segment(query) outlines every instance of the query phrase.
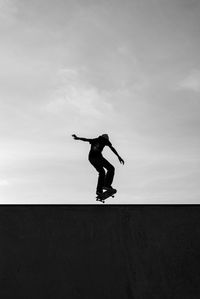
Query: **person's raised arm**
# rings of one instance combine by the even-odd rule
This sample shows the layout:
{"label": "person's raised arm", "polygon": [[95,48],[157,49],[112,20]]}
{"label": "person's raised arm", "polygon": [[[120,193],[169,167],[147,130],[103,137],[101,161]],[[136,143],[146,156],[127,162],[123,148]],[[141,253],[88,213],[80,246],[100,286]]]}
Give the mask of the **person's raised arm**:
{"label": "person's raised arm", "polygon": [[74,134],[72,136],[75,140],[79,140],[83,141],[90,142],[91,139],[79,137]]}
{"label": "person's raised arm", "polygon": [[120,157],[116,150],[113,146],[110,146],[110,149],[115,153],[118,158],[120,162],[120,163],[124,164],[124,160]]}

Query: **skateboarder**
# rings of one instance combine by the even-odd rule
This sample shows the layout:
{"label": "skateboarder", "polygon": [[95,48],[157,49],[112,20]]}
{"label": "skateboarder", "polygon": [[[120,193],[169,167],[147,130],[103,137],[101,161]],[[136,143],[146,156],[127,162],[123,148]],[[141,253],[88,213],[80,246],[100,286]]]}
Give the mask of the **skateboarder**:
{"label": "skateboarder", "polygon": [[[88,142],[92,145],[91,146],[88,158],[90,162],[95,168],[99,174],[97,186],[96,191],[97,196],[101,195],[103,193],[103,189],[112,191],[113,188],[112,185],[115,170],[114,166],[107,161],[102,155],[102,151],[105,146],[109,146],[112,151],[116,154],[118,158],[120,163],[124,164],[124,161],[119,155],[109,140],[109,138],[108,134],[104,134],[99,136],[99,137],[92,139],[78,137],[74,134],[72,135],[75,140],[79,140]],[[107,174],[104,169],[105,167],[107,170]]]}

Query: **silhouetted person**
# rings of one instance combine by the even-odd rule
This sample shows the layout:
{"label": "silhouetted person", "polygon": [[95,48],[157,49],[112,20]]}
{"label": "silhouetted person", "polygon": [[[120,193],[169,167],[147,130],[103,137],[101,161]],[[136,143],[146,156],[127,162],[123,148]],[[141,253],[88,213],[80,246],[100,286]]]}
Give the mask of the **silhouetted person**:
{"label": "silhouetted person", "polygon": [[[108,162],[102,155],[103,148],[107,145],[117,156],[120,162],[120,163],[124,164],[124,161],[119,155],[109,140],[109,136],[106,134],[101,135],[97,138],[91,139],[78,137],[74,134],[72,135],[75,140],[80,140],[88,142],[91,144],[91,147],[88,158],[90,162],[95,168],[99,174],[98,182],[97,185],[96,194],[98,195],[102,194],[104,188],[106,190],[111,190],[113,189],[112,184],[114,176],[115,169],[113,165]],[[107,174],[104,169],[105,167],[107,170]]]}

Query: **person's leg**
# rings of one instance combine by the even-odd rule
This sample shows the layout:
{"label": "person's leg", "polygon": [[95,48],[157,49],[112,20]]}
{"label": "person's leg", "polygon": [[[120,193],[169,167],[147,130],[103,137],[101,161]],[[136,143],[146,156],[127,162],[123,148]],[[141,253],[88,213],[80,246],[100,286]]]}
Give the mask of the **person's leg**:
{"label": "person's leg", "polygon": [[97,184],[96,193],[101,193],[103,192],[103,188],[105,179],[105,171],[102,165],[102,159],[96,158],[88,160],[90,161],[90,162],[95,168],[99,174],[98,180]]}
{"label": "person's leg", "polygon": [[111,187],[113,181],[115,170],[114,166],[110,163],[104,158],[103,159],[103,167],[107,169],[107,172],[105,176],[104,186],[107,187]]}

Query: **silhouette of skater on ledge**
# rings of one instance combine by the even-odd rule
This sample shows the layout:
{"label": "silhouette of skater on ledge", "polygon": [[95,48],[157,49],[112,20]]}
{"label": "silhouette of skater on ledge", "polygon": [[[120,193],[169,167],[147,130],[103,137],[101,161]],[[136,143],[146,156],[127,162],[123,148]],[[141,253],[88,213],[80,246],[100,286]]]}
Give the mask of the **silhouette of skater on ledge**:
{"label": "silhouette of skater on ledge", "polygon": [[[119,155],[115,149],[110,142],[108,134],[104,134],[99,136],[99,137],[92,139],[77,137],[74,133],[72,136],[75,140],[79,140],[87,142],[89,142],[91,146],[90,151],[88,157],[89,162],[92,164],[99,174],[96,191],[97,196],[101,195],[103,193],[103,189],[106,190],[113,190],[112,184],[114,176],[115,170],[114,166],[103,157],[102,152],[105,146],[109,146],[110,148],[113,152],[118,158],[120,163],[124,165],[124,161]],[[107,172],[104,172],[106,168]]]}

